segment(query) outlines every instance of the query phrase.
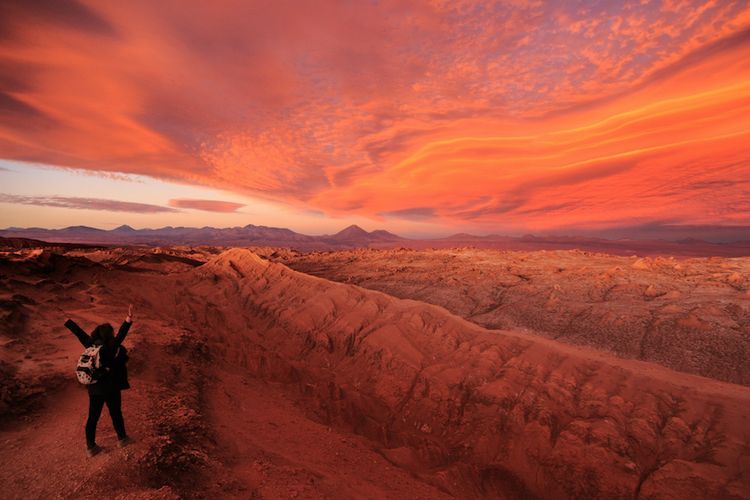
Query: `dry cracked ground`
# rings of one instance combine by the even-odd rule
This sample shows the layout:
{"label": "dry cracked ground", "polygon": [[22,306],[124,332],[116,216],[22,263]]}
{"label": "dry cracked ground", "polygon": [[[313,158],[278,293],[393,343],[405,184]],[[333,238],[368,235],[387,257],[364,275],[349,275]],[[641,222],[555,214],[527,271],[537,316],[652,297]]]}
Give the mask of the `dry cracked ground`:
{"label": "dry cracked ground", "polygon": [[[278,249],[169,248],[165,249],[48,247],[7,249],[0,256],[0,482],[6,497],[109,497],[134,498],[219,497],[274,498],[750,498],[750,392],[748,374],[748,259],[680,259],[616,257],[572,251],[527,253],[471,250],[407,251],[356,251],[304,254]],[[125,449],[113,448],[114,434],[105,414],[99,426],[104,453],[86,460],[83,445],[86,396],[71,374],[80,347],[61,324],[70,316],[88,329],[103,321],[117,322],[130,301],[136,305],[137,319],[125,343],[131,350],[131,390],[124,394],[124,416],[136,443]]]}

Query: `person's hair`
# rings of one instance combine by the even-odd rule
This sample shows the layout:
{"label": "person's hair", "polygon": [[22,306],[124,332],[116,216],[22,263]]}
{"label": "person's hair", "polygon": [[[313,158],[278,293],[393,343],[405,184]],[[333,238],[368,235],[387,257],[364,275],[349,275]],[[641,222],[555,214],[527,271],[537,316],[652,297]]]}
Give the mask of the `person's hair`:
{"label": "person's hair", "polygon": [[97,326],[94,330],[91,335],[92,342],[97,345],[106,345],[111,346],[114,341],[114,333],[113,328],[110,323],[106,323]]}

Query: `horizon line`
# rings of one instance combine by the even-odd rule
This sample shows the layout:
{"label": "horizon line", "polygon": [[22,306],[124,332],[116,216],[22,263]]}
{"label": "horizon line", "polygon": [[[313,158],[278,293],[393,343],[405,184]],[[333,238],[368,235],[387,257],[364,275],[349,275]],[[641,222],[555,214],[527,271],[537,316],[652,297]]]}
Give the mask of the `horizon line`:
{"label": "horizon line", "polygon": [[[11,226],[4,228],[0,228],[0,232],[29,231],[62,231],[75,228],[90,229],[107,233],[111,233],[123,227],[129,228],[136,232],[141,231],[156,231],[164,229],[193,229],[200,230],[205,229],[224,230],[245,228],[249,226],[262,228],[286,230],[302,236],[319,237],[333,236],[350,228],[357,228],[369,234],[378,231],[383,231],[402,239],[420,241],[442,240],[464,235],[468,237],[481,238],[497,237],[522,239],[527,237],[544,238],[554,238],[558,237],[567,238],[592,239],[610,241],[637,241],[644,242],[648,241],[682,243],[690,241],[722,245],[750,242],[750,231],[747,239],[738,239],[723,241],[712,241],[692,236],[658,237],[636,237],[630,236],[610,237],[594,234],[575,234],[576,231],[602,232],[618,230],[623,231],[639,229],[639,226],[608,227],[603,229],[580,229],[565,233],[556,232],[552,233],[539,232],[509,233],[492,232],[484,233],[459,232],[430,237],[404,236],[385,229],[379,228],[368,231],[358,224],[351,224],[334,233],[303,233],[287,227],[260,225],[249,223],[241,226],[178,226],[144,227],[136,228],[127,224],[122,224],[111,229],[106,229],[80,224],[54,228],[38,227],[40,226],[24,227]],[[750,226],[742,225],[665,225],[659,227],[687,230],[726,229],[746,229],[750,230]],[[652,225],[646,225],[642,227],[656,227]]]}

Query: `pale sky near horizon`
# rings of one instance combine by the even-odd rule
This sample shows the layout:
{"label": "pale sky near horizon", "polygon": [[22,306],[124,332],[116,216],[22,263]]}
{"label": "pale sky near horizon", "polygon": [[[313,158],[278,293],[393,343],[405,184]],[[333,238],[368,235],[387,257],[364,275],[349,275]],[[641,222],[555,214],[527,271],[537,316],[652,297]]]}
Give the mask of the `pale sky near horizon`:
{"label": "pale sky near horizon", "polygon": [[[362,217],[330,218],[321,214],[222,190],[181,183],[167,182],[141,175],[115,175],[70,168],[60,168],[0,159],[0,229],[11,227],[42,227],[54,229],[77,225],[84,225],[110,230],[125,223],[137,229],[169,226],[216,227],[243,226],[249,224],[288,228],[304,234],[332,234],[351,224],[357,224],[369,230],[380,228],[378,221]],[[175,211],[146,213],[138,211],[119,211],[39,205],[39,199],[51,197],[77,198],[147,204]],[[170,199],[217,200],[245,205],[232,212],[215,212],[197,209],[170,207]],[[405,234],[421,237],[441,236],[450,233],[450,228],[430,224],[396,223],[388,225]],[[3,202],[3,193],[11,193],[18,197],[32,197],[32,203]]]}
{"label": "pale sky near horizon", "polygon": [[151,1],[67,0],[63,2],[0,2],[0,226],[160,227],[170,225],[230,227],[249,224],[285,227],[306,234],[333,233],[350,224],[417,237],[469,232],[477,234],[612,234],[692,236],[698,226],[702,235],[738,233],[750,227],[750,6],[749,0],[486,0],[342,2],[288,2],[283,0]]}

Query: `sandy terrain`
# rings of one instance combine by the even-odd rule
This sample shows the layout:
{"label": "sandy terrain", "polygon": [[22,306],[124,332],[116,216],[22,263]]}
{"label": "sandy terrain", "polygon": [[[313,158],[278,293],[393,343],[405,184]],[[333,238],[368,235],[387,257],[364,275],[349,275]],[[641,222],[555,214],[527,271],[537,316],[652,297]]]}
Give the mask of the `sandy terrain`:
{"label": "sandy terrain", "polygon": [[535,334],[573,344],[589,346],[625,357],[655,362],[673,369],[750,386],[750,258],[705,258],[627,257],[570,250],[521,252],[469,249],[449,249],[430,251],[396,250],[363,250],[317,253],[276,252],[272,258],[300,271],[340,282],[355,284],[402,298],[410,298],[442,306],[453,313],[487,328],[524,328]]}
{"label": "sandy terrain", "polygon": [[[263,498],[535,498],[750,498],[750,388],[563,343],[517,329],[491,330],[434,305],[303,274],[247,250],[204,247],[150,251],[129,249],[19,249],[0,257],[0,297],[2,301],[0,396],[0,478],[6,497],[89,497],[101,494],[126,498],[192,496],[233,496]],[[89,328],[102,321],[118,322],[129,301],[136,305],[137,320],[125,344],[131,348],[131,390],[124,393],[124,418],[137,443],[125,449],[112,448],[115,437],[106,413],[100,423],[100,440],[106,452],[86,460],[83,445],[86,395],[71,375],[80,346],[61,324],[69,316]]]}

